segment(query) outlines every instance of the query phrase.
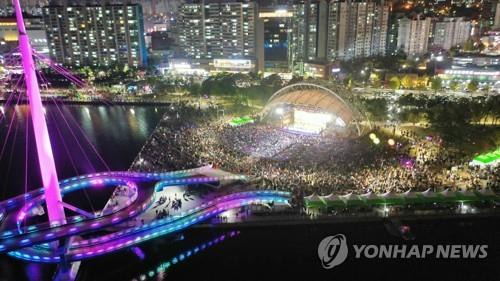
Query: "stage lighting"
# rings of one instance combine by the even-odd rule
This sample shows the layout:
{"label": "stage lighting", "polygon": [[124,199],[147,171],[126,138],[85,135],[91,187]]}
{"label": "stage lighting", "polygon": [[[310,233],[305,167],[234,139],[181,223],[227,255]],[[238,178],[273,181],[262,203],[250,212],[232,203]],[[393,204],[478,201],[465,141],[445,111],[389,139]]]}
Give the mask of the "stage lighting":
{"label": "stage lighting", "polygon": [[394,146],[395,144],[395,140],[394,139],[390,139],[389,138],[388,143],[390,146]]}

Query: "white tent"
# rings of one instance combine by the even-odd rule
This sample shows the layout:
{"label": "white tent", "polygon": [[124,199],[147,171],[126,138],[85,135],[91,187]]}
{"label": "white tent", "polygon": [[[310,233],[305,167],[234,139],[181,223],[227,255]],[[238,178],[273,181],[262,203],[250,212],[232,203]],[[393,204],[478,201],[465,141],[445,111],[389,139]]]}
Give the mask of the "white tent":
{"label": "white tent", "polygon": [[322,201],[321,197],[318,194],[314,193],[308,196],[304,197],[305,200],[312,201]]}
{"label": "white tent", "polygon": [[361,197],[366,200],[375,200],[380,199],[376,194],[370,191],[370,192],[360,195],[360,197]]}
{"label": "white tent", "polygon": [[335,195],[333,193],[325,196],[320,196],[323,201],[330,201],[343,200],[339,197],[341,196]]}
{"label": "white tent", "polygon": [[394,193],[390,191],[389,191],[385,193],[380,195],[380,197],[381,197],[387,200],[388,199],[400,199],[400,197],[399,197]]}
{"label": "white tent", "polygon": [[453,197],[455,197],[455,195],[452,191],[451,192],[449,188],[446,188],[446,189],[439,193],[441,195],[448,198]]}
{"label": "white tent", "polygon": [[436,197],[436,195],[430,188],[426,190],[427,191],[421,192],[421,194],[422,196],[427,197]]}

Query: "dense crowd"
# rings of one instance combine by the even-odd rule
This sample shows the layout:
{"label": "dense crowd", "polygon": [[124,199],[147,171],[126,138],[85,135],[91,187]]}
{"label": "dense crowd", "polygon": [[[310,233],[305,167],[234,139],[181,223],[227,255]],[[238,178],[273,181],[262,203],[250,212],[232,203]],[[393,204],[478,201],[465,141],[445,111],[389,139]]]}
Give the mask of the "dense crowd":
{"label": "dense crowd", "polygon": [[430,188],[438,192],[446,188],[459,189],[467,189],[483,187],[500,188],[500,170],[491,168],[477,168],[469,166],[470,157],[459,151],[444,148],[441,139],[434,137],[419,138],[412,133],[404,132],[395,145],[390,146],[383,142],[379,145],[374,145],[368,137],[354,139],[335,137],[328,135],[305,135],[286,131],[279,127],[261,121],[234,128],[216,117],[216,109],[200,110],[186,106],[178,106],[167,113],[134,164],[133,169],[150,171],[186,169],[211,164],[226,171],[253,176],[256,187],[289,190],[298,198],[313,193],[326,195],[332,193],[337,194],[375,192],[380,193],[389,192],[422,191]]}

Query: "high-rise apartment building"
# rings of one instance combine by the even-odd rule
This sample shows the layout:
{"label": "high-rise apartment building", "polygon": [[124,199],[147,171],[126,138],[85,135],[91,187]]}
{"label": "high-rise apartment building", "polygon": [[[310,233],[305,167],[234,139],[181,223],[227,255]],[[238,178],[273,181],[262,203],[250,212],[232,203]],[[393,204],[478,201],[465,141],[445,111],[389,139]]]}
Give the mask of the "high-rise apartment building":
{"label": "high-rise apartment building", "polygon": [[202,0],[200,1],[191,1],[180,6],[179,33],[179,44],[185,55],[190,58],[201,59],[255,57],[255,24],[256,14],[255,3],[244,1],[231,0],[227,1],[221,0]]}
{"label": "high-rise apartment building", "polygon": [[192,2],[181,5],[179,10],[178,31],[178,39],[180,48],[187,57],[199,59],[206,56],[207,51],[205,39],[205,18],[204,5],[202,1],[197,3]]}
{"label": "high-rise apartment building", "polygon": [[[30,15],[37,15],[37,16],[41,15],[42,9],[43,6],[47,5],[49,1],[47,0],[21,0],[20,2],[24,12]],[[12,0],[0,0],[0,16],[6,17],[13,16],[14,12],[13,3],[12,5]]]}
{"label": "high-rise apartment building", "polygon": [[290,62],[295,65],[297,62],[318,61],[322,61],[326,59],[327,25],[328,21],[327,12],[328,5],[327,1],[321,0],[298,0],[293,5],[292,30],[290,46]]}
{"label": "high-rise apartment building", "polygon": [[141,4],[143,9],[143,14],[146,16],[153,16],[168,15],[176,12],[182,0],[130,0],[134,3]]}
{"label": "high-rise apartment building", "polygon": [[396,55],[398,51],[398,36],[399,24],[399,20],[405,17],[405,13],[391,13],[389,17],[389,23],[387,36],[386,47],[386,55]]}
{"label": "high-rise apartment building", "polygon": [[441,48],[445,50],[450,50],[454,46],[459,45],[465,42],[470,38],[472,25],[470,21],[466,21],[464,18],[458,17],[460,18],[444,18],[435,22],[433,30],[433,47]]}
{"label": "high-rise apartment building", "polygon": [[[39,53],[47,55],[49,52],[47,41],[46,29],[42,17],[28,17],[24,19],[27,32],[29,36],[31,45],[34,50]],[[18,33],[17,22],[15,18],[0,18],[0,54],[9,52],[13,49],[19,47],[18,38]]]}
{"label": "high-rise apartment building", "polygon": [[388,24],[390,8],[383,0],[379,1],[355,1],[348,0],[344,1],[333,1],[329,3],[328,10],[328,29],[327,56],[328,60],[334,60],[338,59],[345,60],[355,58],[366,57],[378,55],[385,55],[388,30]]}
{"label": "high-rise apartment building", "polygon": [[132,66],[142,66],[147,64],[147,52],[145,44],[142,9],[140,5],[134,4],[75,4],[71,4],[47,6],[43,8],[43,16],[47,31],[47,37],[51,56],[61,63],[77,66],[90,65],[101,65],[126,64]]}
{"label": "high-rise apartment building", "polygon": [[428,49],[428,44],[431,30],[432,26],[431,17],[424,18],[419,15],[411,19],[405,18],[399,19],[398,35],[397,44],[397,48],[404,51],[408,56],[417,56],[426,53]]}
{"label": "high-rise apartment building", "polygon": [[257,65],[259,71],[284,72],[288,72],[290,65],[290,45],[292,33],[291,30],[293,13],[288,6],[271,6],[269,7],[264,7],[259,10],[257,25],[257,35],[256,40],[257,44]]}

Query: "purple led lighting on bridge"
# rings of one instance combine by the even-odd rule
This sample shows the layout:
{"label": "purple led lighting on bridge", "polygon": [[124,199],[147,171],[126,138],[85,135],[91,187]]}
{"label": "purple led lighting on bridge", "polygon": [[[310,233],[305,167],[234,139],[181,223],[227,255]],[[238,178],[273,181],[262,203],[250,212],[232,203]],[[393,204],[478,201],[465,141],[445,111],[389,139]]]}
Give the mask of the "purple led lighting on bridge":
{"label": "purple led lighting on bridge", "polygon": [[26,30],[19,0],[13,0],[13,4],[15,8],[17,23],[19,34],[19,46],[22,58],[22,62],[27,90],[27,94],[30,104],[30,108],[36,144],[38,158],[43,184],[45,188],[45,194],[48,212],[49,221],[65,221],[65,215],[63,207],[59,202],[62,201],[54,159],[50,140],[41,100],[39,86],[35,70],[32,50]]}

